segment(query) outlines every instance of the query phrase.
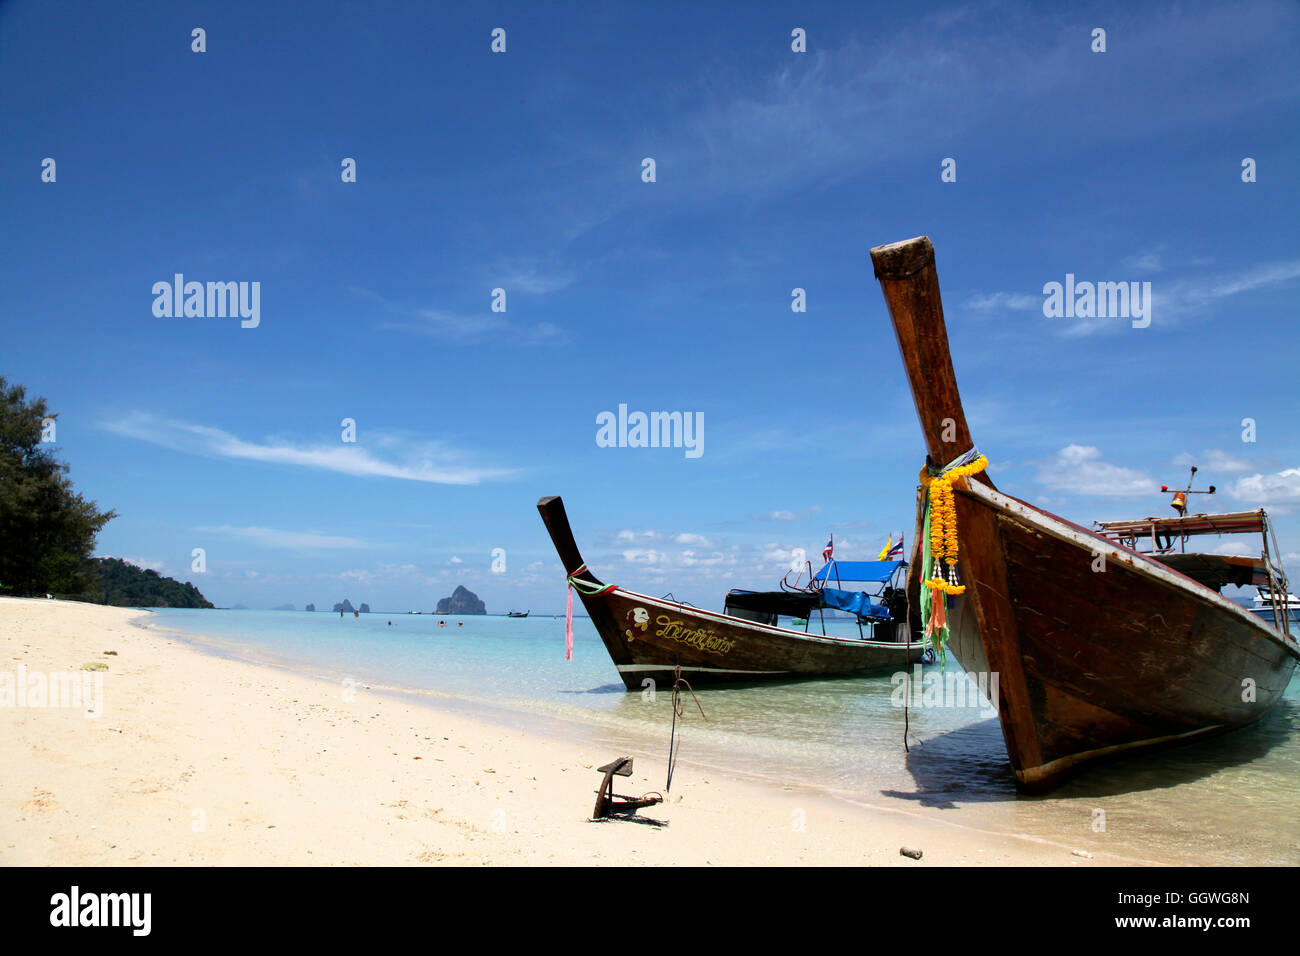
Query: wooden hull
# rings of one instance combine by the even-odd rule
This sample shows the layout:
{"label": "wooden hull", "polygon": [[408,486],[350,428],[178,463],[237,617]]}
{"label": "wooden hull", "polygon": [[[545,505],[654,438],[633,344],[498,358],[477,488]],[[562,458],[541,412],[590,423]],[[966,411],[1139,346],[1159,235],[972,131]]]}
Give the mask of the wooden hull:
{"label": "wooden hull", "polygon": [[[978,474],[954,484],[963,594],[948,599],[949,647],[966,670],[998,675],[998,717],[1017,781],[1028,790],[1048,790],[1081,764],[1141,748],[1184,741],[1244,726],[1262,717],[1283,694],[1300,656],[1300,645],[1219,593],[1150,558],[996,490],[986,474]],[[924,237],[872,249],[872,256],[907,371],[931,466],[942,467],[973,448],[950,356],[932,244]],[[914,560],[908,591],[913,607],[918,604],[920,560]]]}
{"label": "wooden hull", "polygon": [[954,600],[950,648],[966,670],[999,673],[999,714],[1008,751],[1018,781],[1029,790],[1049,789],[1080,764],[1147,746],[1184,741],[1246,725],[1262,717],[1279,699],[1292,676],[1300,649],[1238,605],[1153,560],[980,483],[970,482],[955,494],[966,594]]}
{"label": "wooden hull", "polygon": [[797,632],[718,614],[618,588],[606,594],[582,599],[623,681],[630,690],[640,688],[646,678],[671,685],[677,664],[691,684],[787,680],[853,675],[885,670],[901,670],[924,654],[925,644],[828,637]]}
{"label": "wooden hull", "polygon": [[[824,637],[753,622],[614,587],[607,590],[585,566],[575,542],[560,498],[544,497],[537,506],[567,573],[580,582],[579,595],[626,687],[639,690],[646,679],[671,684],[679,664],[684,678],[694,684],[804,679],[853,675],[892,669],[902,670],[923,656],[925,644],[914,642]],[[892,627],[901,639],[906,633],[906,623]]]}

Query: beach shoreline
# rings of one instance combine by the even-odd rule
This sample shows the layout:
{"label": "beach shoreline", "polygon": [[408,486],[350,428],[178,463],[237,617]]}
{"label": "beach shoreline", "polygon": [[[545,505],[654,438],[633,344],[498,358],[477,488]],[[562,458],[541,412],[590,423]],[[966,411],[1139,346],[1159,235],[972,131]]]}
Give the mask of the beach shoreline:
{"label": "beach shoreline", "polygon": [[[50,600],[2,598],[0,602],[0,672],[79,673],[83,663],[104,663],[102,713],[88,717],[84,707],[0,706],[0,759],[9,770],[0,781],[0,865],[587,865],[1124,865],[1165,862],[1135,854],[1071,852],[1079,846],[1022,833],[994,832],[962,824],[962,811],[883,806],[810,787],[772,785],[682,759],[666,802],[641,813],[664,826],[588,820],[600,778],[594,768],[623,753],[636,758],[635,775],[616,779],[619,794],[659,792],[665,758],[602,727],[590,740],[563,740],[466,716],[434,698],[409,699],[397,691],[378,692],[200,650],[158,629],[135,626],[142,611]],[[903,845],[924,851],[920,862],[900,855]]]}

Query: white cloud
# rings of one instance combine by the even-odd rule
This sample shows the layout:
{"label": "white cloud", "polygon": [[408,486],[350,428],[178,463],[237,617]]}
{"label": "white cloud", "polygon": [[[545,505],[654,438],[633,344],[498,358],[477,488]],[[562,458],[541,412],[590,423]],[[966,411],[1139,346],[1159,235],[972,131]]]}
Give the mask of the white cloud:
{"label": "white cloud", "polygon": [[1250,470],[1253,466],[1248,462],[1234,457],[1228,453],[1218,450],[1207,450],[1198,458],[1188,453],[1181,454],[1172,460],[1175,465],[1188,466],[1196,465],[1203,471],[1222,474],[1227,473],[1237,473]]}
{"label": "white cloud", "polygon": [[660,563],[664,560],[665,556],[663,552],[652,549],[630,549],[622,551],[622,556],[625,561],[635,564],[656,564]]}
{"label": "white cloud", "polygon": [[358,539],[312,532],[299,532],[254,526],[238,527],[224,525],[215,527],[196,527],[196,531],[244,539],[268,547],[294,550],[367,548],[374,546]]}
{"label": "white cloud", "polygon": [[464,562],[457,556],[453,556],[448,563],[453,564],[461,564]]}
{"label": "white cloud", "polygon": [[1237,540],[1228,540],[1216,545],[1211,549],[1210,553],[1228,556],[1246,556],[1254,554],[1256,550]]}
{"label": "white cloud", "polygon": [[1239,479],[1229,489],[1229,493],[1235,498],[1252,502],[1260,505],[1300,503],[1300,468],[1293,468],[1270,474],[1257,474]]}
{"label": "white cloud", "polygon": [[797,515],[790,510],[773,510],[769,516],[771,520],[784,521],[792,521],[797,520]]}
{"label": "white cloud", "polygon": [[658,532],[648,530],[643,532],[635,532],[628,530],[621,530],[616,536],[618,541],[623,542],[651,541],[660,540],[663,536]]}
{"label": "white cloud", "polygon": [[142,569],[152,570],[161,573],[165,566],[165,562],[161,561],[155,561],[147,559],[126,557],[122,559],[126,563]]}
{"label": "white cloud", "polygon": [[[323,577],[364,585],[370,585],[376,583],[392,583],[396,582],[409,583],[412,578],[421,576],[419,570],[412,564],[397,565],[386,564],[374,569],[354,569],[324,576]],[[434,580],[428,579],[425,584],[434,584]]]}
{"label": "white cloud", "polygon": [[701,535],[690,533],[682,533],[677,535],[673,539],[675,543],[685,545],[696,545],[704,547],[712,546],[708,539]]}
{"label": "white cloud", "polygon": [[715,567],[727,561],[727,556],[720,552],[715,552],[708,554],[698,554],[692,550],[686,550],[682,552],[681,563],[687,567]]}
{"label": "white cloud", "polygon": [[1071,444],[1038,466],[1036,480],[1058,492],[1063,492],[1098,496],[1128,497],[1149,496],[1160,484],[1144,472],[1110,464],[1101,460],[1101,451],[1095,447]]}
{"label": "white cloud", "polygon": [[362,444],[340,442],[327,444],[297,445],[281,439],[267,439],[261,442],[249,441],[213,427],[166,419],[144,412],[135,412],[125,417],[100,423],[102,428],[113,433],[179,451],[207,456],[310,468],[358,476],[391,478],[432,483],[466,485],[514,476],[518,470],[480,466],[467,462],[465,454],[442,443],[375,433],[368,444],[400,451],[402,460],[386,460],[373,454]]}

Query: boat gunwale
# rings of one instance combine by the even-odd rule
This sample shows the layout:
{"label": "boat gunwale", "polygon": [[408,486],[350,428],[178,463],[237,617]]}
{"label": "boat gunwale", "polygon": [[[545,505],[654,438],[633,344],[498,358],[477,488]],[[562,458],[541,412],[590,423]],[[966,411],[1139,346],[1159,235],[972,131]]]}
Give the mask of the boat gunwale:
{"label": "boat gunwale", "polygon": [[928,646],[928,641],[883,641],[860,638],[842,638],[810,634],[756,622],[646,595],[615,585],[612,591],[626,596],[630,595],[663,608],[678,608],[689,613],[714,618],[729,624],[778,635],[799,641],[852,646],[867,646],[885,649],[908,649]]}
{"label": "boat gunwale", "polygon": [[[1207,603],[1219,610],[1235,614],[1239,620],[1244,620],[1296,658],[1300,660],[1300,645],[1275,630],[1245,607],[1151,557],[1128,548],[1052,513],[979,482],[968,482],[959,490],[998,510],[1030,520],[1043,531],[1064,542],[1082,546],[1083,542],[1075,539],[1080,535],[1105,546],[1117,555],[1140,559],[1136,561],[1122,562],[1138,573],[1184,591],[1187,597]],[[1050,527],[1054,523],[1064,527],[1059,529]]]}

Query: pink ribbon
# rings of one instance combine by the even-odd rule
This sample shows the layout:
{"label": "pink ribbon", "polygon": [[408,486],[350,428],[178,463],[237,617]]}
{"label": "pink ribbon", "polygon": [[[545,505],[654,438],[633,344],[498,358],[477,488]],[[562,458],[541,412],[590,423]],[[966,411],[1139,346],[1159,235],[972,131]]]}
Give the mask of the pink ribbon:
{"label": "pink ribbon", "polygon": [[572,659],[573,647],[573,591],[572,587],[567,587],[567,602],[565,635],[566,639],[565,660],[567,661]]}

